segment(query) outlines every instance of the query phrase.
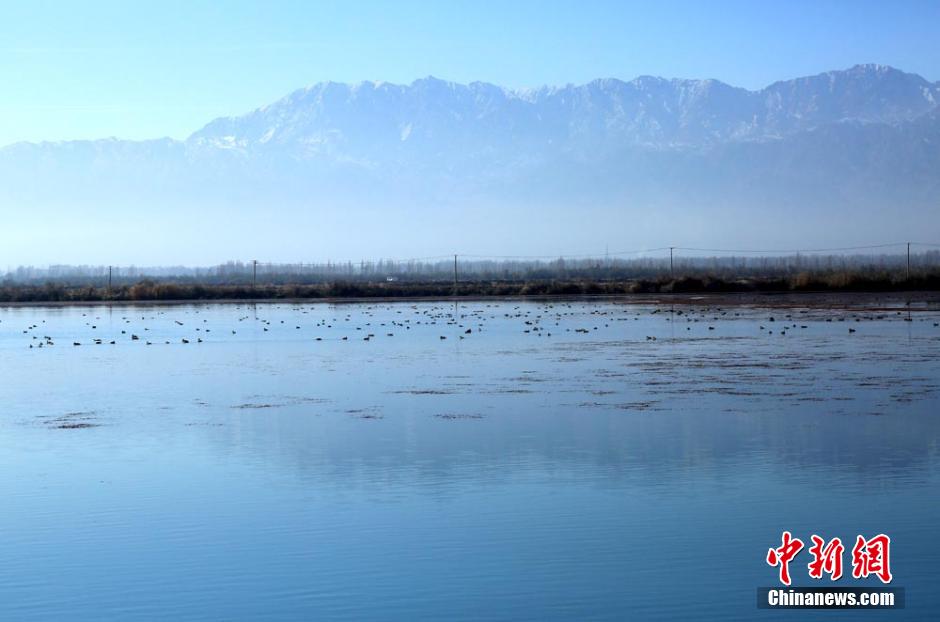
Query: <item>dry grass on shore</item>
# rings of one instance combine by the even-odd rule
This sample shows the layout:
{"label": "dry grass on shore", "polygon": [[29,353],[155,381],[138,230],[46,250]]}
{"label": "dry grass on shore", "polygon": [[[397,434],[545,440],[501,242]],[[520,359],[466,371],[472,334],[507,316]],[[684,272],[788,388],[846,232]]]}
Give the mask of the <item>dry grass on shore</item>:
{"label": "dry grass on shore", "polygon": [[[458,284],[457,295],[479,297],[562,295],[566,296],[689,293],[837,292],[940,291],[940,270],[915,274],[908,278],[891,273],[838,271],[814,273],[804,272],[785,277],[745,277],[733,279],[704,276],[686,276],[675,278],[620,280],[551,279],[519,281],[464,281]],[[111,288],[81,284],[49,283],[40,285],[10,284],[0,285],[0,303],[53,302],[230,300],[241,299],[420,298],[453,296],[454,283],[441,281],[419,282],[379,282],[339,281],[319,284],[239,285],[181,283],[170,281],[143,280],[137,283]]]}

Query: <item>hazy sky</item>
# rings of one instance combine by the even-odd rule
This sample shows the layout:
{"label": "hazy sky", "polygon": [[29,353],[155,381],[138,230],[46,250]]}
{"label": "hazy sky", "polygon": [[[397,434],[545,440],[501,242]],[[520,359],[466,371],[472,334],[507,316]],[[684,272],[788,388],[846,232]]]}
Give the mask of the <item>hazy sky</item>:
{"label": "hazy sky", "polygon": [[774,81],[867,62],[889,64],[934,80],[940,79],[940,2],[780,1],[720,2],[535,1],[499,2],[416,1],[372,2],[256,1],[46,2],[0,2],[0,145],[22,140],[53,140],[115,136],[123,138],[184,137],[214,117],[242,113],[318,80],[407,82],[428,75],[462,82],[482,80],[513,87],[584,82],[597,77],[631,78],[641,74],[716,79],[755,89]]}

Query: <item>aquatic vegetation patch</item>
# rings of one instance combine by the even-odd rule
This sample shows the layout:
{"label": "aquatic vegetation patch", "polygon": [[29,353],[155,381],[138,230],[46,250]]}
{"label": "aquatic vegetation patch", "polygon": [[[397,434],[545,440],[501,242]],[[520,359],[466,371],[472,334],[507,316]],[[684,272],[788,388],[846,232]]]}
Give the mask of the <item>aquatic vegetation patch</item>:
{"label": "aquatic vegetation patch", "polygon": [[327,398],[315,397],[291,397],[289,398],[292,403],[315,404],[324,404],[333,401]]}
{"label": "aquatic vegetation patch", "polygon": [[652,400],[650,401],[640,401],[620,403],[612,405],[614,407],[621,410],[633,410],[637,411],[656,410],[663,410],[655,407],[660,402],[656,400]]}
{"label": "aquatic vegetation patch", "polygon": [[350,409],[344,411],[346,414],[358,419],[375,420],[384,419],[384,415],[379,412],[377,408],[373,407],[372,408]]}
{"label": "aquatic vegetation patch", "polygon": [[254,410],[263,409],[278,408],[283,406],[283,404],[261,403],[245,403],[232,406],[233,409],[243,409]]}
{"label": "aquatic vegetation patch", "polygon": [[477,414],[459,414],[444,413],[432,415],[436,418],[447,420],[476,420],[483,419],[485,415]]}
{"label": "aquatic vegetation patch", "polygon": [[55,429],[82,429],[98,427],[101,425],[96,422],[97,418],[97,411],[78,411],[76,412],[70,412],[60,416],[54,417],[40,417],[45,420],[45,425],[50,428]]}
{"label": "aquatic vegetation patch", "polygon": [[553,381],[549,378],[541,378],[533,376],[523,375],[525,376],[521,376],[512,378],[508,378],[507,381],[511,382],[528,383],[539,383]]}

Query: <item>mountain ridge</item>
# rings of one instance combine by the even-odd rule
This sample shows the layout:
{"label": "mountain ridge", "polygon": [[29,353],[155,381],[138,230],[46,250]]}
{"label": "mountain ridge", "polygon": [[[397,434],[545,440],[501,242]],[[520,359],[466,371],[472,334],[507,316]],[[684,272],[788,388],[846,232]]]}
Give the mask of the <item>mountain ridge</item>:
{"label": "mountain ridge", "polygon": [[[600,79],[583,84],[511,90],[484,82],[462,84],[426,77],[403,86],[385,82],[321,83],[300,89],[243,115],[214,119],[185,139],[118,140],[18,143],[0,150],[0,206],[10,206],[7,231],[28,230],[32,219],[66,213],[77,231],[89,231],[106,222],[113,240],[132,240],[135,257],[142,237],[156,232],[189,248],[204,245],[203,231],[230,238],[232,246],[265,230],[272,255],[295,247],[295,256],[305,256],[308,232],[316,231],[319,243],[337,245],[336,256],[358,252],[350,244],[410,257],[394,240],[421,238],[436,253],[440,239],[465,239],[468,246],[498,253],[519,243],[519,232],[529,232],[531,251],[545,252],[534,241],[566,235],[585,248],[616,231],[620,244],[645,248],[649,239],[684,239],[688,245],[738,245],[740,237],[791,247],[865,244],[927,231],[940,238],[940,84],[882,65],[861,65],[775,83],[753,92],[717,81],[638,77],[632,80]],[[0,239],[27,254],[36,250],[0,232]],[[165,253],[165,243],[152,245],[155,257]]]}
{"label": "mountain ridge", "polygon": [[[622,131],[625,119],[643,120],[655,112],[674,115],[675,129],[705,123],[698,133],[678,137],[686,140],[662,141],[664,118],[653,118],[645,133],[634,132],[632,143],[654,146],[693,145],[703,140],[765,139],[830,123],[849,121],[898,123],[911,120],[940,105],[940,81],[932,83],[918,75],[880,64],[859,64],[850,68],[774,82],[759,90],[750,90],[715,79],[666,78],[644,74],[627,81],[616,78],[598,78],[579,85],[573,83],[514,89],[478,80],[465,84],[429,76],[404,84],[381,81],[362,81],[355,83],[325,81],[294,90],[283,97],[240,115],[214,118],[182,140],[165,137],[127,141],[114,137],[80,140],[48,141],[22,141],[0,147],[0,151],[27,144],[49,147],[74,143],[111,143],[115,141],[142,144],[170,141],[186,144],[209,144],[228,149],[234,144],[269,143],[281,128],[278,124],[289,107],[324,109],[324,98],[344,97],[347,105],[382,94],[408,98],[393,104],[417,104],[415,95],[473,95],[475,118],[495,113],[486,104],[567,107],[572,114],[579,106],[588,107],[603,103],[616,108],[626,103],[634,105],[615,118],[608,118],[608,131]],[[900,88],[903,101],[871,101],[878,93],[871,93],[871,80],[891,80]],[[715,122],[712,99],[725,97],[723,104],[737,106],[737,117],[725,119],[723,131],[708,131],[709,121]],[[265,118],[268,128],[253,137],[239,136],[237,130],[252,119],[277,114],[280,119]],[[840,99],[819,110],[819,99],[826,87]],[[658,110],[651,109],[654,94],[660,96]],[[855,101],[845,101],[860,86],[869,90],[855,93]],[[405,112],[421,112],[427,109],[403,108]],[[647,102],[637,100],[641,95]]]}
{"label": "mountain ridge", "polygon": [[439,134],[458,123],[470,124],[481,139],[492,141],[485,130],[496,129],[525,140],[532,132],[544,132],[550,141],[609,140],[654,147],[699,146],[730,140],[766,140],[836,122],[856,121],[894,124],[909,121],[935,107],[940,100],[940,83],[931,83],[919,76],[882,65],[857,65],[849,69],[776,82],[755,92],[714,80],[670,79],[642,76],[626,81],[613,78],[596,79],[582,85],[547,86],[514,90],[484,82],[458,83],[427,77],[406,85],[384,82],[320,83],[299,89],[274,102],[243,115],[216,118],[188,137],[185,143],[230,148],[304,142],[307,148],[334,147],[343,139],[356,136],[356,128],[366,123],[373,139],[378,132],[404,141],[421,135],[416,129]]}

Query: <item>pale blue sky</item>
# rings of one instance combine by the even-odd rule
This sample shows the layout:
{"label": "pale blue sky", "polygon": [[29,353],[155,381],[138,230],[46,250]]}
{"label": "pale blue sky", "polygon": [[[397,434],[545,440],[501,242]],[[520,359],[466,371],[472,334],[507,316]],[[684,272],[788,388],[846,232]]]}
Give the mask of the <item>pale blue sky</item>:
{"label": "pale blue sky", "polygon": [[631,78],[641,74],[716,79],[755,89],[774,81],[867,62],[889,64],[934,80],[940,79],[940,2],[787,1],[753,2],[499,1],[274,2],[198,1],[0,2],[0,145],[21,140],[53,140],[115,136],[123,138],[184,137],[214,117],[242,113],[308,84],[325,80],[345,81],[382,80],[405,82],[428,75],[462,82],[484,80],[512,87],[584,82],[597,77]]}

